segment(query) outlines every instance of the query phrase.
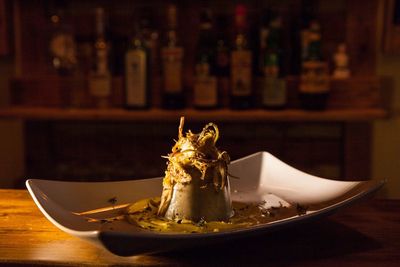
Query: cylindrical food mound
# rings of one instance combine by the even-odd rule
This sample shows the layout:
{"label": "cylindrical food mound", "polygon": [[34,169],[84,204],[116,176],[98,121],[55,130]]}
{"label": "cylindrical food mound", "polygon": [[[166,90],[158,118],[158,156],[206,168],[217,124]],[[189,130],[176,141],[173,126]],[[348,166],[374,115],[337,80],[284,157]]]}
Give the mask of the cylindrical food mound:
{"label": "cylindrical food mound", "polygon": [[167,156],[168,160],[168,165],[163,182],[163,190],[158,215],[176,221],[185,219],[197,222],[202,220],[207,221],[221,221],[228,220],[232,215],[232,203],[231,205],[229,182],[227,176],[227,164],[229,164],[229,155],[225,152],[221,152],[216,148],[215,144],[219,136],[219,132],[217,126],[212,123],[205,126],[200,134],[194,134],[189,130],[184,137],[183,130],[184,118],[181,118],[179,129],[179,138],[172,150],[172,153]]}

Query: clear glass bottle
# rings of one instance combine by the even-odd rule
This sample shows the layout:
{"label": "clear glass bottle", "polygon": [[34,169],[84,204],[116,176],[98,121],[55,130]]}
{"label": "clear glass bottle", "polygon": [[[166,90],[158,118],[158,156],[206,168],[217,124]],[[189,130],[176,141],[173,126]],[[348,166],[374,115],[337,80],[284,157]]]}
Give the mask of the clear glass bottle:
{"label": "clear glass bottle", "polygon": [[109,58],[110,44],[106,38],[105,29],[105,15],[104,8],[98,6],[95,11],[96,39],[94,45],[94,62],[92,71],[89,74],[89,92],[94,99],[95,106],[99,108],[106,108],[110,106],[110,98],[112,87],[112,78],[109,66]]}
{"label": "clear glass bottle", "polygon": [[135,25],[135,33],[130,42],[129,47],[125,55],[125,107],[129,109],[134,109],[149,108],[149,87],[149,53],[144,41],[142,32],[138,24]]}
{"label": "clear glass bottle", "polygon": [[63,76],[72,74],[77,66],[76,48],[76,44],[72,30],[70,26],[65,22],[64,9],[59,7],[55,9],[52,13],[50,17],[51,29],[51,35],[49,41],[49,50],[51,65],[53,69],[55,69],[58,74]]}

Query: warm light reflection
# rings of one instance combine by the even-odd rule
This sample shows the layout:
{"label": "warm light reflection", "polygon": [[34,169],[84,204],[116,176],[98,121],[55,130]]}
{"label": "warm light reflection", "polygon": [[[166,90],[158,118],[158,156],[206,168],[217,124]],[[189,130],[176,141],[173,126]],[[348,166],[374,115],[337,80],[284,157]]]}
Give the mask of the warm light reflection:
{"label": "warm light reflection", "polygon": [[81,264],[89,263],[94,265],[99,264],[138,264],[146,266],[151,266],[159,263],[160,261],[157,256],[140,255],[128,257],[120,257],[113,254],[88,242],[80,240],[76,238],[68,236],[60,231],[59,233],[49,232],[45,233],[39,232],[34,235],[30,241],[32,244],[28,252],[30,258],[33,258],[38,261],[42,261],[58,263]]}

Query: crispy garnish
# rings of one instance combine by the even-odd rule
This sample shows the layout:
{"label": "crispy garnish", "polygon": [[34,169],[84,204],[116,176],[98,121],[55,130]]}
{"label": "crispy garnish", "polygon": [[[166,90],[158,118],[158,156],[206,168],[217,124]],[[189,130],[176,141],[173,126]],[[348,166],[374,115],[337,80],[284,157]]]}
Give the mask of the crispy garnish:
{"label": "crispy garnish", "polygon": [[183,184],[187,184],[191,182],[194,177],[198,177],[203,181],[205,185],[211,184],[218,191],[224,188],[227,183],[227,165],[230,161],[228,153],[224,151],[219,151],[216,147],[216,143],[219,137],[219,131],[217,126],[213,123],[207,124],[199,134],[193,134],[190,130],[184,135],[183,131],[184,123],[184,117],[181,117],[178,133],[178,139],[172,149],[172,153],[163,157],[168,159],[167,168],[164,179],[163,184],[164,189],[162,194],[160,207],[157,215],[163,216],[167,210],[172,197],[173,186],[178,183]]}

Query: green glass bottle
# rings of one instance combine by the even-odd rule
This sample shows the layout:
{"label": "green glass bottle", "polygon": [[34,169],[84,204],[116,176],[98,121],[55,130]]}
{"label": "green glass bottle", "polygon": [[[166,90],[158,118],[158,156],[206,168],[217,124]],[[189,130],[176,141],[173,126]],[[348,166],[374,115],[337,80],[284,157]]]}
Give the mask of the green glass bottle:
{"label": "green glass bottle", "polygon": [[269,109],[281,109],[285,107],[286,103],[286,83],[283,69],[283,47],[281,37],[281,18],[275,15],[271,15],[269,24],[265,38],[265,51],[263,61],[263,74],[261,96],[262,94],[262,107]]}
{"label": "green glass bottle", "polygon": [[247,28],[247,8],[242,5],[238,5],[235,10],[235,30],[236,32],[233,47],[231,53],[231,67],[230,80],[231,84],[230,99],[230,106],[234,109],[248,109],[253,107],[252,68],[252,52],[249,48],[246,32]]}
{"label": "green glass bottle", "polygon": [[194,81],[193,92],[193,103],[195,108],[200,109],[210,109],[217,108],[218,104],[218,94],[217,79],[215,73],[215,67],[216,43],[215,34],[213,30],[213,23],[210,10],[206,9],[201,12],[200,19],[199,39],[197,43]]}

